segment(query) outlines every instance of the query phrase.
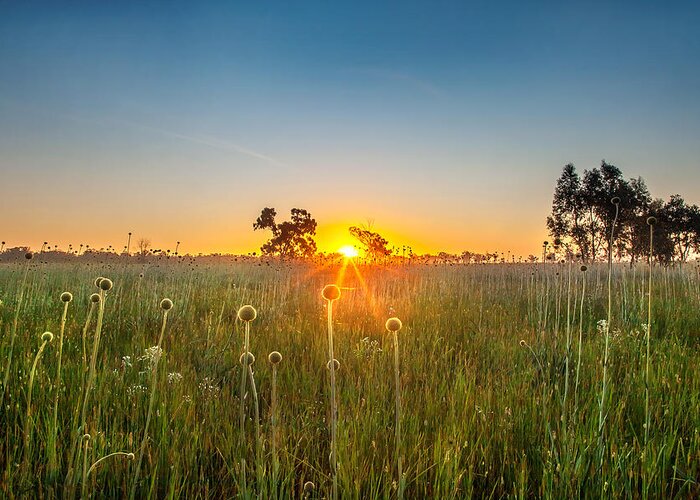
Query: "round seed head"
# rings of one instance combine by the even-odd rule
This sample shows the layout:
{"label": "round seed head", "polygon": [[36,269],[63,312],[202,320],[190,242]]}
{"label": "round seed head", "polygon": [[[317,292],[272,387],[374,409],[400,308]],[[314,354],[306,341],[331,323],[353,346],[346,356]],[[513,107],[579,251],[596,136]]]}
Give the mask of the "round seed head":
{"label": "round seed head", "polygon": [[73,298],[72,294],[69,292],[63,292],[60,297],[61,301],[65,303],[71,302]]}
{"label": "round seed head", "polygon": [[311,481],[308,481],[304,483],[303,490],[306,495],[310,495],[314,492],[315,488],[315,484]]}
{"label": "round seed head", "polygon": [[[334,371],[338,371],[340,368],[340,364],[338,360],[337,359],[333,359],[333,367]],[[327,363],[327,369],[331,370],[331,363],[329,360]]]}
{"label": "round seed head", "polygon": [[646,221],[649,226],[652,226],[656,224],[657,222],[657,221],[656,217],[652,216],[651,216],[647,218],[647,221]]}
{"label": "round seed head", "polygon": [[106,279],[103,277],[97,277],[94,282],[94,285],[98,288],[100,288],[100,284],[103,279]]}
{"label": "round seed head", "polygon": [[393,317],[387,320],[385,326],[388,331],[393,332],[398,332],[402,327],[402,323],[399,318]]}
{"label": "round seed head", "polygon": [[340,288],[334,284],[324,286],[322,291],[322,295],[325,300],[332,301],[339,299],[340,295]]}
{"label": "round seed head", "polygon": [[99,288],[104,291],[109,291],[113,286],[113,284],[111,280],[106,278],[103,278],[100,282],[99,284]]}
{"label": "round seed head", "polygon": [[554,245],[556,246],[560,246],[561,244],[561,239],[559,238],[555,238],[554,241]]}
{"label": "round seed head", "polygon": [[90,297],[90,301],[95,304],[100,302],[100,295],[96,293],[93,293]]}
{"label": "round seed head", "polygon": [[611,203],[615,205],[619,205],[620,201],[621,201],[619,197],[616,196],[611,199]]}
{"label": "round seed head", "polygon": [[48,332],[44,332],[41,337],[42,342],[52,342],[53,338],[53,334],[52,333],[47,331]]}
{"label": "round seed head", "polygon": [[33,254],[32,252],[28,252],[26,253],[25,254],[25,259],[30,260],[33,258]]}
{"label": "round seed head", "polygon": [[240,364],[243,366],[250,365],[254,364],[255,360],[255,357],[252,352],[247,352],[248,356],[247,359],[248,363],[246,363],[246,353],[242,353],[239,359]]}
{"label": "round seed head", "polygon": [[239,309],[237,314],[239,319],[246,322],[250,322],[256,319],[257,315],[257,311],[253,306],[249,305],[244,305]]}
{"label": "round seed head", "polygon": [[586,265],[581,265],[580,269],[582,272],[586,272],[588,268],[587,267]]}
{"label": "round seed head", "polygon": [[271,364],[275,365],[279,364],[282,360],[282,355],[278,351],[274,351],[269,354],[268,359]]}
{"label": "round seed head", "polygon": [[164,298],[160,303],[160,308],[165,311],[169,311],[173,306],[173,302],[168,298]]}

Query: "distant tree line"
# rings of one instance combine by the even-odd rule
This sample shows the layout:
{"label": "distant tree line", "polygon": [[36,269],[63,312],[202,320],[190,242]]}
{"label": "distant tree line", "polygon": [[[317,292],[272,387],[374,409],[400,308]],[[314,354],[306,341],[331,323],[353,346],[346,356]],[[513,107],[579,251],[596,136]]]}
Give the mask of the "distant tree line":
{"label": "distant tree line", "polygon": [[685,262],[692,253],[700,251],[700,208],[696,205],[689,205],[678,193],[667,200],[652,197],[642,177],[625,180],[619,168],[602,160],[601,167],[584,171],[580,177],[573,164],[566,164],[557,182],[553,198],[551,215],[547,217],[547,226],[556,246],[564,249],[569,256],[578,254],[583,261],[590,262],[606,258],[610,249],[610,234],[615,214],[615,207],[611,199],[617,196],[620,200],[612,252],[616,259],[628,259],[633,262],[646,258],[649,252],[649,234],[648,217],[653,216],[658,221],[654,226],[654,257],[661,263]]}

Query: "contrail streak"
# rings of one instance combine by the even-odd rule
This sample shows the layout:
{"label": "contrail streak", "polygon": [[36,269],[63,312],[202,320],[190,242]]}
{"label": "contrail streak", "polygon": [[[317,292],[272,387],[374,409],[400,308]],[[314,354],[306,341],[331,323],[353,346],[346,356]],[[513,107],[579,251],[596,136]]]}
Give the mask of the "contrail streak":
{"label": "contrail streak", "polygon": [[120,120],[112,120],[116,123],[130,126],[172,137],[195,143],[200,144],[227,151],[234,151],[241,154],[264,161],[276,166],[286,168],[293,168],[288,164],[266,155],[241,146],[232,142],[210,137],[188,135],[149,126],[137,123]]}

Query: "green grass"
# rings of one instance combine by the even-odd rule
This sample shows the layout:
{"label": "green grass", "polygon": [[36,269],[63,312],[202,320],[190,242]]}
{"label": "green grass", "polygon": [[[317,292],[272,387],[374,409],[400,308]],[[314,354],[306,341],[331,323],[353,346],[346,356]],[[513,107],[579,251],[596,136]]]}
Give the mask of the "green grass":
{"label": "green grass", "polygon": [[[567,306],[567,267],[522,265],[360,267],[367,289],[348,268],[341,297],[334,305],[335,356],[341,363],[337,374],[339,490],[341,498],[393,498],[397,497],[393,341],[383,324],[394,314],[404,322],[401,336],[402,440],[407,498],[522,497],[599,497],[601,490],[612,497],[692,497],[700,494],[700,282],[697,268],[654,269],[649,408],[651,421],[648,450],[644,450],[646,344],[642,325],[647,318],[646,268],[617,265],[614,269],[603,466],[599,471],[598,417],[604,343],[596,322],[607,317],[607,265],[589,266],[583,312],[583,338],[579,392],[574,398],[582,272],[572,271],[568,397],[564,406]],[[0,413],[0,497],[62,497],[83,380],[82,333],[96,276],[112,278],[115,287],[107,293],[95,384],[87,413],[88,453],[77,458],[76,495],[123,497],[129,493],[137,465],[120,454],[102,462],[82,485],[82,467],[118,451],[138,454],[148,411],[151,377],[144,350],[157,344],[162,320],[161,298],[173,299],[157,374],[154,408],[138,486],[137,498],[229,498],[241,495],[239,397],[243,324],[235,318],[239,306],[251,303],[258,311],[250,337],[264,445],[262,464],[257,458],[253,432],[247,432],[246,489],[251,498],[300,497],[304,481],[314,481],[318,498],[330,496],[329,381],[325,303],[320,294],[323,285],[335,282],[337,270],[304,265],[239,263],[213,265],[174,263],[145,266],[133,264],[34,264],[29,271],[20,312],[8,387]],[[64,290],[72,293],[63,344],[62,385],[56,383],[58,352],[56,342],[46,346],[36,373],[32,399],[33,434],[26,465],[22,465],[29,371],[44,331],[59,332],[63,304],[58,297]],[[0,367],[4,371],[25,264],[0,264]],[[274,480],[271,446],[270,406],[272,369],[266,355],[276,349],[284,356],[277,373],[279,472]],[[50,473],[48,454],[55,434],[57,475]],[[56,386],[60,388],[57,429],[52,428]],[[91,352],[96,319],[93,313],[86,351]],[[253,404],[246,403],[247,419],[253,419]]]}

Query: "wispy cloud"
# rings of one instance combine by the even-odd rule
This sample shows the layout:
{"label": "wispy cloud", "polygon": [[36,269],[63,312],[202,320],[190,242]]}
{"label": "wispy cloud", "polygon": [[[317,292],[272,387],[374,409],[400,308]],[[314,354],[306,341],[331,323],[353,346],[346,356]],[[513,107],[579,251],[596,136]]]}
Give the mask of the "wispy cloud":
{"label": "wispy cloud", "polygon": [[436,97],[446,95],[445,91],[436,85],[426,80],[404,72],[387,69],[367,67],[366,68],[358,67],[354,67],[343,70],[348,73],[363,75],[379,79],[399,81],[423,93]]}
{"label": "wispy cloud", "polygon": [[121,120],[110,120],[112,123],[119,124],[148,131],[194,143],[203,145],[226,151],[231,151],[257,159],[261,160],[278,167],[290,169],[294,167],[275,158],[253,150],[230,141],[208,136],[204,136],[184,134],[164,129],[133,122]]}
{"label": "wispy cloud", "polygon": [[[230,151],[263,161],[274,166],[287,169],[296,169],[292,165],[267,155],[231,141],[209,136],[193,135],[181,133],[126,120],[110,118],[98,119],[63,112],[57,115],[63,118],[73,121],[101,125],[108,124],[138,129],[155,133],[165,136],[175,138],[225,151]],[[0,107],[14,108],[18,111],[46,116],[57,117],[56,113],[48,113],[44,110],[24,103],[20,103],[0,97]]]}

